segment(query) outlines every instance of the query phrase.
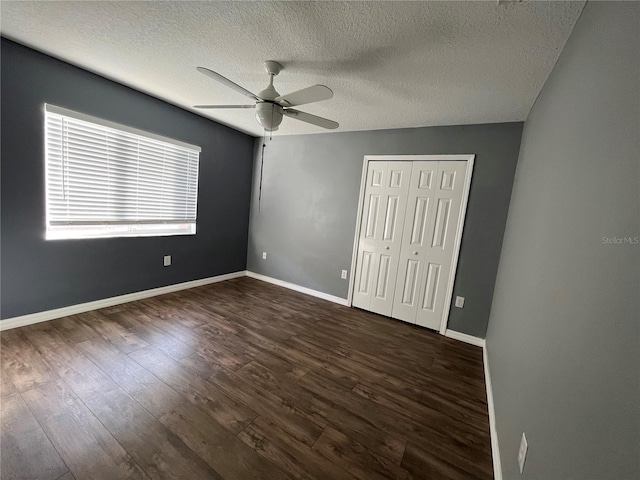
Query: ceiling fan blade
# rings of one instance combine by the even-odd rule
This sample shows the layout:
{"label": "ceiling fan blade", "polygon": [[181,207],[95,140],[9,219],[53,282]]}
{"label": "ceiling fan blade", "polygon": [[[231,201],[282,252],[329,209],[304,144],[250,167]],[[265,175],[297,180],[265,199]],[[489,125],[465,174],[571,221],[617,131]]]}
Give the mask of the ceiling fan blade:
{"label": "ceiling fan blade", "polygon": [[251,108],[251,109],[255,108],[255,105],[196,105],[192,106],[195,108],[206,109],[246,109]]}
{"label": "ceiling fan blade", "polygon": [[315,85],[288,94],[277,97],[275,101],[280,103],[284,106],[296,106],[320,101],[329,99],[333,97],[333,91],[324,85]]}
{"label": "ceiling fan blade", "polygon": [[285,109],[283,113],[287,116],[298,120],[318,126],[323,128],[330,129],[334,129],[339,126],[338,122],[337,122],[317,116],[293,109]]}
{"label": "ceiling fan blade", "polygon": [[261,99],[254,94],[223,76],[211,70],[204,67],[197,67],[197,70],[201,73],[207,76],[244,95],[257,101]]}

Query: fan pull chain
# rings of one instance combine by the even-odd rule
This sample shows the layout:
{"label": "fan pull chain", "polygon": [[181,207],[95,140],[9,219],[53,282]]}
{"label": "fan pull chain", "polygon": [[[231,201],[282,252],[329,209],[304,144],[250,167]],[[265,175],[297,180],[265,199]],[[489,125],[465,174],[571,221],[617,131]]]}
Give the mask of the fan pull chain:
{"label": "fan pull chain", "polygon": [[[271,113],[272,111],[271,120],[271,124],[272,128],[270,131],[270,141],[272,140],[273,130],[273,121],[274,111],[274,107],[272,104]],[[273,80],[273,76],[271,76],[272,81]]]}
{"label": "fan pull chain", "polygon": [[259,182],[259,214],[261,211],[261,204],[262,188],[263,178],[264,156],[264,151],[266,147],[266,131],[263,137],[263,141],[261,155],[260,181]]}
{"label": "fan pull chain", "polygon": [[[261,155],[260,181],[259,186],[259,213],[261,213],[261,205],[262,187],[263,179],[264,157],[264,151],[266,147],[266,128],[263,137],[263,141]],[[271,130],[269,140],[272,141],[273,130]],[[273,125],[273,117],[274,113],[272,107],[272,114],[271,125]],[[273,76],[270,77],[273,79]]]}

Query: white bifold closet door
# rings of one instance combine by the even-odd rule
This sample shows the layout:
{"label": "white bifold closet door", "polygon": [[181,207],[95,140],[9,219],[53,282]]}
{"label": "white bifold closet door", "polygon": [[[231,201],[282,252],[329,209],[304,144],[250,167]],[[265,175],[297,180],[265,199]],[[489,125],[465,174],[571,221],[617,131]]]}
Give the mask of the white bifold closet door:
{"label": "white bifold closet door", "polygon": [[448,282],[451,274],[456,235],[462,200],[467,162],[456,161],[424,162],[414,162],[403,229],[403,235],[392,317],[434,329],[439,329],[441,324]]}
{"label": "white bifold closet door", "polygon": [[429,161],[397,162],[369,161],[368,166],[360,233],[353,302],[354,306],[434,329],[439,329],[442,319],[447,287],[451,273],[461,208],[467,165],[465,161]]}
{"label": "white bifold closet door", "polygon": [[412,166],[411,162],[377,162],[369,162],[367,173],[359,241],[356,275],[353,302],[354,306],[389,316],[392,312],[395,284],[401,244],[402,231]]}

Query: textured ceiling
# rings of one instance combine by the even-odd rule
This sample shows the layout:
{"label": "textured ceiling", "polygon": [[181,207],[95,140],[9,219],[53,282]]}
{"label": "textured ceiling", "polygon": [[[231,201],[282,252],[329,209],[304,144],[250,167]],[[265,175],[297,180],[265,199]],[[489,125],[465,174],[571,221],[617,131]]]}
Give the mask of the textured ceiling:
{"label": "textured ceiling", "polygon": [[[286,67],[274,82],[281,95],[314,84],[325,84],[334,91],[334,99],[304,106],[300,110],[339,121],[341,131],[516,121],[524,121],[582,9],[584,2],[545,1],[503,2],[490,1],[404,2],[191,2],[176,1],[152,2],[133,1],[115,2],[86,1],[0,2],[1,35],[192,111],[194,104],[246,104],[248,99],[197,72],[195,66],[204,66],[216,71],[255,93],[265,88],[269,80],[262,67],[263,60],[275,59]],[[197,111],[198,113],[256,136],[263,134],[251,110]],[[326,130],[285,117],[278,134],[320,133]]]}

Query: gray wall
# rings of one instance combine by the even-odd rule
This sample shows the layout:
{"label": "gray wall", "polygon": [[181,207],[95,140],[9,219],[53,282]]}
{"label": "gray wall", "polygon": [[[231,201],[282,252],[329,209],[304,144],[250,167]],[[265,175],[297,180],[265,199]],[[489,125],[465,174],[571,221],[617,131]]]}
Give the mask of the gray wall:
{"label": "gray wall", "polygon": [[[245,269],[252,165],[253,138],[7,40],[2,38],[1,128],[1,318],[7,318]],[[201,146],[197,235],[190,236],[94,239],[66,241],[45,241],[44,157],[43,106],[45,102],[170,137]],[[173,266],[165,268],[161,265],[164,254],[173,255]]]}
{"label": "gray wall", "polygon": [[[348,281],[340,278],[341,269],[350,270],[363,159],[368,154],[476,154],[475,164],[454,294],[466,297],[464,309],[451,308],[449,328],[478,337],[484,337],[488,319],[523,123],[500,124],[439,127],[275,137],[266,140],[261,208],[258,208],[261,139],[256,139],[254,175],[247,265],[249,270],[343,298],[348,296]],[[268,252],[268,260],[262,260],[262,251]]]}
{"label": "gray wall", "polygon": [[[487,344],[503,470],[505,479],[640,479],[640,356],[640,245],[605,243],[607,238],[640,236],[640,3],[588,2],[525,125],[487,337]],[[524,476],[519,475],[516,460],[520,434],[527,433],[529,452]]]}

